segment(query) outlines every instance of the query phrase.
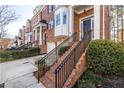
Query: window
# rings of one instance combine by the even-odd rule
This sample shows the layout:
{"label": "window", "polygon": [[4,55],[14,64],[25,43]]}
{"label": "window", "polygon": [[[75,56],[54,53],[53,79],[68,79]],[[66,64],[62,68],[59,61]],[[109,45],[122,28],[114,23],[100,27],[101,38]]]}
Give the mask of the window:
{"label": "window", "polygon": [[48,14],[53,11],[53,5],[48,5]]}
{"label": "window", "polygon": [[67,17],[66,12],[63,12],[63,24],[67,24],[66,23],[67,18],[65,17]]}
{"label": "window", "polygon": [[55,20],[51,20],[48,24],[48,28],[49,30],[54,28],[54,22],[53,21]]}
{"label": "window", "polygon": [[46,39],[47,37],[45,33],[44,38],[44,43],[46,46]]}
{"label": "window", "polygon": [[60,13],[56,15],[56,26],[60,25]]}

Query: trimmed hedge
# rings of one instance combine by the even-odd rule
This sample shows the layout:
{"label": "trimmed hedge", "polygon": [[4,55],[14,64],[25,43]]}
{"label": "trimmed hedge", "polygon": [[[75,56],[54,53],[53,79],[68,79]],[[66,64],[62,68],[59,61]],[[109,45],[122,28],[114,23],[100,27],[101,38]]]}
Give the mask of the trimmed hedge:
{"label": "trimmed hedge", "polygon": [[31,49],[20,50],[16,50],[4,51],[0,51],[0,62],[9,61],[17,59],[19,59],[27,57],[35,56],[40,54],[40,49],[38,48],[29,48]]}
{"label": "trimmed hedge", "polygon": [[124,48],[121,44],[110,41],[104,40],[94,40],[96,41],[92,41],[89,45],[88,51],[87,55],[88,53],[88,59],[89,69],[90,69],[96,73],[103,75],[115,75],[124,76]]}
{"label": "trimmed hedge", "polygon": [[71,47],[69,46],[63,46],[59,49],[58,53],[60,57],[61,56]]}

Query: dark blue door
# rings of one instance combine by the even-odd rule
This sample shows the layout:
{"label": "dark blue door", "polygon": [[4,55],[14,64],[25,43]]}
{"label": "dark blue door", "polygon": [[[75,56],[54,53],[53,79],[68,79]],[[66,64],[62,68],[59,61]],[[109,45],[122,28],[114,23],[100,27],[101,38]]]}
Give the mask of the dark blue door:
{"label": "dark blue door", "polygon": [[89,19],[84,21],[83,22],[83,31],[84,35],[90,31],[91,31],[91,19]]}
{"label": "dark blue door", "polygon": [[91,19],[86,19],[88,20],[84,20],[83,23],[83,38],[87,37],[85,36],[88,35],[90,40],[91,38]]}

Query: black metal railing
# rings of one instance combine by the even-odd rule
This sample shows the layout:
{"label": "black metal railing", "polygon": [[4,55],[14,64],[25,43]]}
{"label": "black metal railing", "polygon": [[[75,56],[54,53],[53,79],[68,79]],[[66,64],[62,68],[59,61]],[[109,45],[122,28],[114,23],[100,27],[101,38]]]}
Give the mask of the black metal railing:
{"label": "black metal railing", "polygon": [[85,34],[82,40],[80,40],[78,44],[76,46],[69,54],[64,60],[57,68],[55,71],[55,86],[56,88],[60,88],[64,86],[65,83],[72,71],[75,67],[76,64],[83,53],[88,45],[91,39],[91,31],[89,31],[86,33]]}
{"label": "black metal railing", "polygon": [[60,44],[51,51],[45,56],[40,60],[38,62],[38,82],[42,76],[47,72],[45,71],[48,71],[51,66],[55,63],[57,62],[57,61],[60,57],[59,53],[57,52],[59,51],[61,47],[66,46],[72,46],[72,45],[76,40],[77,33],[74,33],[74,34],[66,39]]}
{"label": "black metal railing", "polygon": [[21,49],[33,47],[38,47],[38,40],[32,42],[30,42],[26,44],[24,44],[17,48],[17,49]]}

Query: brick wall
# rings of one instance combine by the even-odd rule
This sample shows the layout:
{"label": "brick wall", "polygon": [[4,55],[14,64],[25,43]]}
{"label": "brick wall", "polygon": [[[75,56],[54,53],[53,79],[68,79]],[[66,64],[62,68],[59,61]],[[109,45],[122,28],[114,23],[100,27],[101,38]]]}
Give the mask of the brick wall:
{"label": "brick wall", "polygon": [[[43,8],[42,13],[42,19],[47,21],[48,22],[54,19],[54,11],[53,11],[48,14],[48,5],[47,5]],[[55,6],[54,5],[54,7],[55,7]]]}
{"label": "brick wall", "polygon": [[[104,7],[103,7],[103,5],[100,6],[100,10],[101,12],[100,12],[101,14],[100,14],[100,28],[101,30],[100,30],[100,39],[110,39],[110,21],[111,21],[110,15],[109,15],[109,6],[108,5],[104,5]],[[103,31],[103,27],[104,27],[104,31]],[[104,13],[104,16],[103,16],[103,13]],[[103,24],[104,23],[104,25]],[[103,8],[104,8],[104,9]],[[103,17],[104,17],[104,18]]]}
{"label": "brick wall", "polygon": [[105,28],[104,26],[105,32],[104,30],[105,35],[105,39],[110,39],[110,30],[111,24],[110,26],[111,19],[109,14],[110,10],[109,12],[109,6],[107,5],[103,6],[105,7],[104,12],[105,13],[104,17],[105,21],[104,19]]}
{"label": "brick wall", "polygon": [[[46,46],[44,40],[45,36],[46,33],[46,41],[50,41],[54,39],[54,28],[52,29],[45,28],[43,32],[42,30],[43,34],[42,32],[42,38],[43,42],[42,40],[43,46],[42,44],[43,47],[41,49],[41,53],[43,53],[47,52],[47,44]],[[42,15],[42,20],[46,20],[48,24],[51,20],[54,20],[54,14],[55,10],[51,11],[53,12],[48,13],[48,5],[47,5],[43,8],[42,13],[41,17]],[[54,5],[53,7],[55,7]],[[45,47],[45,48],[44,49],[44,47]]]}

